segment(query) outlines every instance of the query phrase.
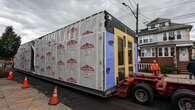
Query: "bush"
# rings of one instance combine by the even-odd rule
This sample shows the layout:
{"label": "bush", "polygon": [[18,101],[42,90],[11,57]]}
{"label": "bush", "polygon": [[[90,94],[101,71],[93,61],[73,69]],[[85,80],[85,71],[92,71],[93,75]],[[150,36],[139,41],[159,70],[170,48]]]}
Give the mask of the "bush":
{"label": "bush", "polygon": [[164,65],[160,67],[161,74],[162,73],[168,74],[176,72],[178,70],[173,66]]}
{"label": "bush", "polygon": [[6,78],[7,77],[7,73],[5,72],[0,72],[0,78]]}
{"label": "bush", "polygon": [[142,70],[141,72],[148,73],[152,73],[152,71],[148,69],[144,69],[146,70]]}

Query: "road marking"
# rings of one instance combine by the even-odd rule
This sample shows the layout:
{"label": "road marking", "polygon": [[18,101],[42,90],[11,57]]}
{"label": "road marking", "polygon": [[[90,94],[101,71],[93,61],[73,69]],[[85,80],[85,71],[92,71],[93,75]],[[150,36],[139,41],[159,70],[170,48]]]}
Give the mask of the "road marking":
{"label": "road marking", "polygon": [[31,107],[27,110],[41,110],[40,107]]}
{"label": "road marking", "polygon": [[24,96],[26,94],[21,92],[20,92],[15,94],[17,96]]}
{"label": "road marking", "polygon": [[24,99],[18,100],[17,99],[16,104],[27,103],[32,101],[34,99],[32,98],[26,98],[28,99]]}

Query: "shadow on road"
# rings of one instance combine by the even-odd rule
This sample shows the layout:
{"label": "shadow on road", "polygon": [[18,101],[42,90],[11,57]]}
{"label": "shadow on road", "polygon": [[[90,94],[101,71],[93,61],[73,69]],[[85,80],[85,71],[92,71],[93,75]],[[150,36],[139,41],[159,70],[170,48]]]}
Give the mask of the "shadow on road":
{"label": "shadow on road", "polygon": [[[108,98],[102,98],[98,96],[90,94],[83,92],[67,87],[62,86],[58,86],[58,94],[60,101],[61,102],[74,110],[172,110],[171,107],[171,102],[169,98],[160,97],[156,97],[154,104],[147,106],[134,103],[131,97],[125,98],[112,97]],[[49,97],[52,95],[54,84],[51,83],[47,81],[38,79],[30,76],[28,76],[29,82],[31,85],[31,86],[35,88]],[[20,73],[16,73],[15,76],[16,81],[20,83],[22,83],[25,75]]]}

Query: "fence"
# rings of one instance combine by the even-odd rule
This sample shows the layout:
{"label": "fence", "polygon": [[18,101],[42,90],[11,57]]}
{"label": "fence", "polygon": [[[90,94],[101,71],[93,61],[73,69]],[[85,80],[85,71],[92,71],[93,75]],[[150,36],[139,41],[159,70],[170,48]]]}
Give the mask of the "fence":
{"label": "fence", "polygon": [[149,63],[139,63],[138,66],[138,71],[141,72],[151,72],[151,64]]}

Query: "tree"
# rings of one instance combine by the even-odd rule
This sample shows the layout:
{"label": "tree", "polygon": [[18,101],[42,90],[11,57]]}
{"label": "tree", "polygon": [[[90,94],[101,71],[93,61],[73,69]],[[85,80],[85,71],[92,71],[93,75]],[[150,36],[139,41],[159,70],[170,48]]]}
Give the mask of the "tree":
{"label": "tree", "polygon": [[2,35],[0,39],[0,59],[10,59],[14,58],[15,54],[16,54],[19,47],[21,43],[21,37],[16,34],[13,29],[12,26],[7,26],[9,27],[6,27],[5,31]]}

